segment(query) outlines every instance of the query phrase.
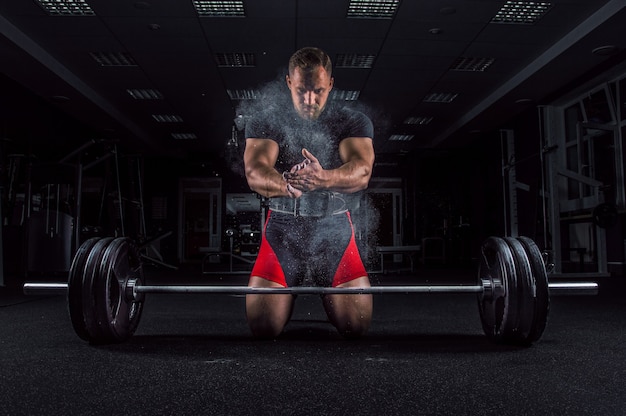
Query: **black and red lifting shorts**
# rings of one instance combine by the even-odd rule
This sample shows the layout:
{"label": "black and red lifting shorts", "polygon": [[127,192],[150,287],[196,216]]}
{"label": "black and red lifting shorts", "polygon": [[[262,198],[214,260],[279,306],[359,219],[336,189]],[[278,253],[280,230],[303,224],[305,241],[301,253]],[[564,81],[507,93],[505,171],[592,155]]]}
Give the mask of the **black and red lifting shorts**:
{"label": "black and red lifting shorts", "polygon": [[353,225],[349,211],[321,217],[309,216],[297,216],[283,212],[278,212],[270,210],[266,222],[259,252],[251,275],[272,281],[286,287],[309,285],[327,287],[334,287],[358,278],[367,276],[356,242]]}

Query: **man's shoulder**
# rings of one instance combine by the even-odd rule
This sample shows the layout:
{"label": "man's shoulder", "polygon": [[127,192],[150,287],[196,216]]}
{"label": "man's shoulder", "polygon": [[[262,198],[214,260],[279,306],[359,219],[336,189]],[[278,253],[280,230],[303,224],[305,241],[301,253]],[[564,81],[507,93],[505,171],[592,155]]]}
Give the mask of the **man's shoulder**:
{"label": "man's shoulder", "polygon": [[373,124],[369,116],[363,112],[347,106],[343,106],[340,111],[344,133],[343,133],[345,137],[367,137],[372,138],[374,133]]}
{"label": "man's shoulder", "polygon": [[328,121],[334,122],[351,123],[362,124],[366,123],[371,122],[370,118],[363,112],[349,107],[344,105],[333,105],[329,110],[326,116]]}

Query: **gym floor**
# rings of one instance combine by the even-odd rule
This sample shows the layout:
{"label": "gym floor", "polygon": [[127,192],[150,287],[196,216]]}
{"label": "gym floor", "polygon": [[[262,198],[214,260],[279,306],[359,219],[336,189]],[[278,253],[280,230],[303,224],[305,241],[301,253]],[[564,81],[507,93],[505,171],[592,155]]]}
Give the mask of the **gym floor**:
{"label": "gym floor", "polygon": [[[250,337],[244,315],[243,296],[162,294],[147,296],[138,330],[130,340],[118,345],[92,346],[79,339],[71,328],[64,296],[24,296],[17,287],[0,288],[0,404],[0,415],[103,415],[122,414],[145,415],[409,415],[622,415],[626,413],[626,299],[623,285],[616,285],[614,280],[602,282],[598,296],[553,297],[547,327],[541,340],[529,348],[494,345],[482,333],[476,300],[472,294],[375,295],[375,314],[369,334],[358,341],[342,340],[327,321],[318,296],[299,296],[291,323],[280,338],[270,341],[257,341]],[[476,278],[474,271],[421,270],[416,276],[374,275],[371,280],[378,284],[447,284]],[[246,284],[245,276],[209,276],[191,271],[168,272],[145,268],[150,284]]]}

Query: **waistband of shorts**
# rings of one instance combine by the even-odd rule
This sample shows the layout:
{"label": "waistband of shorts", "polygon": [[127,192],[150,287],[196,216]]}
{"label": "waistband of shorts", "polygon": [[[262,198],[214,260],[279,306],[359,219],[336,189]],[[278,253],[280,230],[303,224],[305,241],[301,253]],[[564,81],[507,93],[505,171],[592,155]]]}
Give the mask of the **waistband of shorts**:
{"label": "waistband of shorts", "polygon": [[269,204],[269,209],[274,212],[291,215],[297,217],[325,217],[343,214],[349,210],[347,199],[345,194],[334,192],[322,191],[324,192],[317,192],[305,193],[299,198],[289,198],[283,197],[270,199]]}

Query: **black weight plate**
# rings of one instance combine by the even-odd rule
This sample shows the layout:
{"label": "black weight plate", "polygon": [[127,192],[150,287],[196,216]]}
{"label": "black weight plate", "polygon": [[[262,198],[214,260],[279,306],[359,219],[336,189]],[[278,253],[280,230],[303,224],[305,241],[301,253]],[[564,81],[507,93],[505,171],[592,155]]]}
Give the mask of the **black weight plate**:
{"label": "black weight plate", "polygon": [[100,262],[94,283],[95,305],[95,316],[101,335],[100,344],[106,344],[114,342],[114,338],[108,320],[108,315],[107,310],[109,306],[108,294],[109,290],[109,271],[115,262],[115,254],[122,241],[125,238],[115,238],[105,249]]}
{"label": "black weight plate", "polygon": [[93,344],[100,344],[106,341],[99,326],[96,314],[96,301],[97,293],[96,288],[101,262],[107,246],[113,241],[113,238],[107,237],[97,241],[89,254],[84,268],[82,290],[82,306],[83,316],[88,335],[88,341]]}
{"label": "black weight plate", "polygon": [[515,329],[517,321],[517,285],[515,273],[515,265],[512,253],[508,245],[502,238],[490,237],[482,244],[479,269],[479,285],[485,280],[491,281],[494,288],[493,296],[478,295],[478,301],[480,317],[483,329],[489,339],[499,343]]}
{"label": "black weight plate", "polygon": [[67,297],[68,309],[73,328],[78,336],[83,340],[88,341],[89,337],[84,318],[82,306],[82,293],[83,275],[85,271],[85,266],[89,253],[96,243],[101,238],[95,237],[83,242],[73,257],[69,272],[68,281],[68,288]]}
{"label": "black weight plate", "polygon": [[529,345],[533,342],[529,340],[534,320],[536,288],[532,269],[524,247],[521,242],[514,238],[509,237],[504,239],[509,246],[513,255],[515,266],[515,272],[517,283],[517,302],[518,306],[517,323],[510,334],[506,334],[505,339],[502,341],[509,344],[522,345]]}
{"label": "black weight plate", "polygon": [[[115,256],[116,261],[111,270],[114,276],[120,284],[120,288],[126,288],[126,282],[130,279],[136,279],[136,285],[140,285],[144,283],[143,267],[140,253],[137,247],[127,238],[119,250],[119,255]],[[116,306],[118,310],[112,309],[114,335],[119,342],[127,339],[134,334],[138,326],[143,309],[144,295],[135,300],[126,298],[122,293],[120,304]]]}
{"label": "black weight plate", "polygon": [[107,248],[103,258],[97,284],[97,315],[99,324],[107,342],[123,342],[132,336],[138,325],[143,307],[143,298],[138,300],[128,299],[124,293],[128,279],[137,279],[137,284],[143,284],[143,272],[140,255],[135,246],[126,238],[116,238]]}
{"label": "black weight plate", "polygon": [[533,342],[539,340],[545,329],[549,312],[550,299],[549,290],[549,285],[544,260],[538,247],[532,239],[525,237],[519,237],[518,239],[525,249],[532,269],[535,282],[536,293],[535,300],[535,308],[533,324],[528,338],[529,342]]}

